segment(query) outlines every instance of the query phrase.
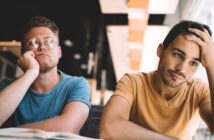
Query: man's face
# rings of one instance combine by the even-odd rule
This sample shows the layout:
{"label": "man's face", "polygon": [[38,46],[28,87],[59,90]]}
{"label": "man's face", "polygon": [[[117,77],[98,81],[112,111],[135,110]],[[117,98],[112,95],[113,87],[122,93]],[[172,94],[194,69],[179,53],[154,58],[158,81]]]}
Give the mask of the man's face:
{"label": "man's face", "polygon": [[58,39],[55,35],[49,28],[43,27],[34,27],[26,33],[23,46],[25,51],[33,51],[35,54],[35,58],[38,62],[40,66],[40,71],[46,71],[52,68],[57,66],[59,59],[61,56],[61,49],[59,46]]}
{"label": "man's face", "polygon": [[194,73],[197,69],[200,63],[200,52],[199,47],[195,42],[187,40],[184,35],[178,35],[174,40],[166,49],[163,49],[163,46],[158,48],[158,56],[160,57],[160,61],[158,66],[158,70],[161,76],[161,80],[168,86],[172,87],[176,87],[191,78]]}

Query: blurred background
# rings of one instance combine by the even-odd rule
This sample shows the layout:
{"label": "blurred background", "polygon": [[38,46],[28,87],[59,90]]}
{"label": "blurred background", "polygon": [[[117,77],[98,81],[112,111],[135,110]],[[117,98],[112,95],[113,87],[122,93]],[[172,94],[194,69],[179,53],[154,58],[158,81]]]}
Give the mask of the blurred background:
{"label": "blurred background", "polygon": [[[104,105],[112,94],[116,83],[126,72],[147,72],[156,69],[158,61],[156,54],[156,50],[159,43],[161,43],[172,26],[182,20],[193,20],[201,22],[210,26],[214,32],[214,0],[74,0],[68,1],[46,0],[22,0],[18,1],[6,0],[1,0],[0,9],[0,15],[1,19],[0,26],[0,80],[6,78],[12,78],[21,74],[21,70],[17,66],[16,61],[20,53],[20,33],[25,23],[30,17],[39,15],[46,16],[58,24],[60,31],[60,43],[63,54],[59,64],[59,69],[68,74],[73,75],[83,76],[87,78],[91,85],[91,103],[97,105]],[[199,77],[206,81],[208,81],[204,70],[201,66],[194,76]]]}

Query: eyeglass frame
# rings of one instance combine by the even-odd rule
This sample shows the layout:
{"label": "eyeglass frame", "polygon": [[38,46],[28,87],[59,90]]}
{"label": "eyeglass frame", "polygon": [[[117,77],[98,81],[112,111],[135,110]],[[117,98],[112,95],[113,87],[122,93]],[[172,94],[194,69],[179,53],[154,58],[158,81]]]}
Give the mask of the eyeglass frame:
{"label": "eyeglass frame", "polygon": [[[26,49],[33,48],[33,50],[37,50],[40,46],[41,48],[41,45],[45,45],[46,47],[47,48],[52,49],[53,47],[54,44],[59,44],[57,40],[52,37],[46,37],[42,40],[44,41],[42,41],[35,37],[33,37],[29,39],[24,43],[24,48]],[[50,41],[52,42],[48,43],[48,39],[52,39]],[[35,44],[39,46],[34,46],[35,43],[36,43],[38,44]],[[32,41],[32,40],[34,40],[34,45]],[[53,45],[49,44],[52,43]]]}

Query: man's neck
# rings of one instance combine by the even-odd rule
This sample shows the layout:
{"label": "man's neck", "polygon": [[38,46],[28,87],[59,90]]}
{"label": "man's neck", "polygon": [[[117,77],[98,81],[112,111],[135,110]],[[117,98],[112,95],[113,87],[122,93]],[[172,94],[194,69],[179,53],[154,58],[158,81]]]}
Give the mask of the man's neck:
{"label": "man's neck", "polygon": [[31,88],[39,93],[42,93],[47,92],[54,88],[58,83],[60,80],[60,75],[57,71],[57,69],[53,69],[47,72],[40,72],[39,76],[37,78],[32,85]]}
{"label": "man's neck", "polygon": [[164,99],[169,100],[173,98],[179,90],[182,87],[180,86],[173,88],[169,86],[166,85],[161,78],[161,77],[160,73],[156,72],[153,74],[152,81],[152,85],[156,92],[164,98]]}

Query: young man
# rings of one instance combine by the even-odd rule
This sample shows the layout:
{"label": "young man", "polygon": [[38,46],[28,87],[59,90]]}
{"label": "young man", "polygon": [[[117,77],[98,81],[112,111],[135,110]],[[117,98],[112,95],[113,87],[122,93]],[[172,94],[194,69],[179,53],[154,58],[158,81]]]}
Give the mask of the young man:
{"label": "young man", "polygon": [[44,17],[33,17],[26,25],[23,32],[22,49],[22,54],[18,61],[19,66],[24,70],[24,74],[18,78],[12,81],[2,81],[0,85],[0,107],[0,125],[2,125],[7,119],[12,120],[13,126],[21,127],[42,129],[48,131],[63,131],[76,133],[80,130],[87,118],[89,113],[90,103],[89,104],[90,90],[89,85],[86,79],[82,77],[69,76],[57,69],[57,65],[61,55],[61,50],[59,43],[58,27],[54,22]]}
{"label": "young man", "polygon": [[[211,33],[208,26],[192,21],[182,21],[173,27],[162,44],[158,45],[157,54],[160,59],[157,71],[148,73],[126,74],[119,82],[116,87],[115,93],[108,102],[106,106],[102,117],[100,134],[101,138],[119,140],[117,139],[129,140],[133,139],[152,140],[190,140],[195,132],[198,126],[200,116],[206,123],[212,134],[213,132],[213,113],[211,107],[214,107],[213,101],[214,97],[214,45],[211,39]],[[200,80],[191,78],[198,67],[200,63],[205,67],[209,82],[209,86]]]}

